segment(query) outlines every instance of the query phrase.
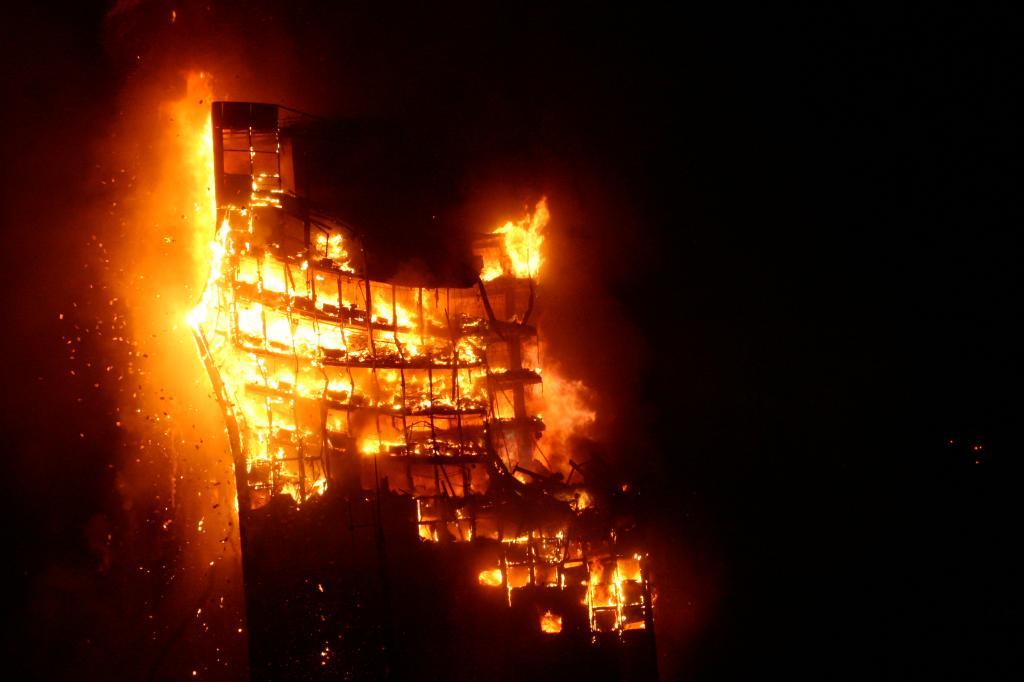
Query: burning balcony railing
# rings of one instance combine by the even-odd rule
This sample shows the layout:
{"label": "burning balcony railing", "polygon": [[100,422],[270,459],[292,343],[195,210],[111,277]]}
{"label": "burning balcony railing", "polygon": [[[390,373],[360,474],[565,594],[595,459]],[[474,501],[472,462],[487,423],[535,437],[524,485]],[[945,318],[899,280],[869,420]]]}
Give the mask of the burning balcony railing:
{"label": "burning balcony railing", "polygon": [[509,606],[522,597],[546,605],[536,627],[547,634],[584,630],[596,635],[651,628],[652,607],[646,556],[628,523],[612,522],[592,508],[595,495],[579,478],[576,466],[561,471],[541,449],[543,385],[536,328],[531,322],[548,208],[543,200],[526,220],[506,224],[476,244],[484,268],[475,286],[424,287],[415,282],[384,282],[371,279],[359,239],[350,227],[312,208],[298,193],[287,129],[290,113],[275,106],[219,102],[213,105],[213,150],[218,222],[209,283],[190,320],[227,420],[236,467],[241,524],[278,498],[302,507],[333,489],[351,496],[399,495],[414,500],[415,514],[408,519],[424,543],[472,542],[488,546],[493,562],[479,573],[480,590],[503,589]]}

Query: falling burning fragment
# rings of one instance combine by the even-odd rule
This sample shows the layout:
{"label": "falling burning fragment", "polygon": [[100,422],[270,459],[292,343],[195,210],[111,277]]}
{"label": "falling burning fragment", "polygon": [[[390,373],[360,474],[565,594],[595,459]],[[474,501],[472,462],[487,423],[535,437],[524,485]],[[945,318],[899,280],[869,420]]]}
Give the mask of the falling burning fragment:
{"label": "falling burning fragment", "polygon": [[[521,613],[535,636],[576,638],[592,648],[624,647],[642,630],[646,649],[653,652],[652,598],[647,560],[623,487],[560,450],[566,438],[545,439],[545,397],[533,314],[549,207],[544,199],[524,219],[504,224],[474,245],[482,265],[478,280],[428,287],[417,281],[373,280],[357,233],[304,199],[291,129],[301,118],[277,106],[215,101],[212,111],[213,183],[216,189],[216,224],[211,273],[202,299],[189,320],[225,416],[235,463],[254,679],[302,677],[315,668],[367,677],[403,669],[396,654],[440,647],[423,612],[471,610],[479,623],[503,620],[497,606]],[[486,624],[474,629],[499,628],[509,642],[530,634],[508,632],[509,624]],[[488,663],[476,654],[466,675],[484,674]],[[430,654],[416,664],[429,668]]]}

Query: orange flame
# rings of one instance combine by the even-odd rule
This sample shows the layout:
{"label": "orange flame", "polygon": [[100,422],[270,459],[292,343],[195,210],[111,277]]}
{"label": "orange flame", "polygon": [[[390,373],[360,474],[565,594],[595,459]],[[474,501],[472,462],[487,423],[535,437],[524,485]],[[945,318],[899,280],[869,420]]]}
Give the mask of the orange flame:
{"label": "orange flame", "polygon": [[544,231],[550,219],[546,196],[537,203],[533,213],[516,222],[508,221],[492,233],[503,235],[502,244],[502,253],[484,255],[484,266],[480,277],[484,281],[490,281],[504,275],[525,279],[538,279],[544,260],[541,248],[545,240]]}
{"label": "orange flame", "polygon": [[540,619],[540,628],[544,633],[555,634],[562,632],[562,616],[554,614],[549,610],[542,615]]}

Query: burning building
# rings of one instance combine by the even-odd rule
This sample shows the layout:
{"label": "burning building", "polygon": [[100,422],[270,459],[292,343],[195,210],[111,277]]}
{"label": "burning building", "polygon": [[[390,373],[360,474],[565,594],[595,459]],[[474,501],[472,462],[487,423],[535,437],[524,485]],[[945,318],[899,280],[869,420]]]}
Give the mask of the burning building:
{"label": "burning building", "polygon": [[523,221],[508,223],[474,243],[479,275],[448,281],[375,278],[358,230],[308,200],[296,135],[305,117],[278,106],[215,101],[211,118],[217,224],[210,280],[189,320],[226,420],[236,477],[253,679],[543,679],[582,674],[599,679],[645,679],[655,676],[652,591],[648,560],[636,521],[634,493],[597,461],[581,462],[546,446],[544,384],[534,310],[548,208],[543,199]]}

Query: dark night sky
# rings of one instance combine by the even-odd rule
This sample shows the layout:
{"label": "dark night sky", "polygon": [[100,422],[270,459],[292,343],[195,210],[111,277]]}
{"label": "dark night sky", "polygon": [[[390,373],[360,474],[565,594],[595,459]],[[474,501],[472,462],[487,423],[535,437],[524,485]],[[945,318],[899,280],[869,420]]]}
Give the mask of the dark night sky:
{"label": "dark night sky", "polygon": [[[1021,564],[1014,556],[1020,484],[1019,299],[1022,37],[1018,19],[1007,12],[910,6],[659,11],[523,6],[371,11],[302,1],[290,3],[218,3],[179,33],[157,23],[175,3],[144,3],[125,19],[104,22],[107,6],[19,9],[4,25],[4,257],[7,360],[2,418],[15,609],[32,652],[99,635],[87,626],[50,628],[23,599],[28,584],[51,563],[86,567],[84,521],[107,502],[115,453],[80,449],[76,424],[54,429],[43,447],[30,447],[47,416],[64,410],[69,399],[31,387],[37,376],[56,374],[57,312],[79,280],[58,274],[80,255],[60,237],[75,229],[73,208],[89,198],[90,136],[116,114],[118,90],[167,64],[171,52],[194,64],[225,48],[241,64],[269,46],[286,56],[266,62],[269,93],[280,83],[280,101],[324,113],[386,118],[406,129],[433,189],[408,207],[411,222],[436,209],[448,220],[441,234],[458,235],[493,201],[512,208],[544,192],[563,197],[592,282],[641,357],[628,389],[643,403],[654,453],[635,471],[653,503],[662,556],[682,564],[696,587],[666,587],[666,604],[700,601],[696,614],[665,613],[671,632],[659,642],[672,675],[687,679],[748,679],[753,676],[820,679],[1003,678],[1021,662]],[[37,461],[45,450],[75,454],[73,465],[55,471]],[[567,365],[611,361],[607,352],[590,349]],[[89,420],[107,409],[103,397],[75,419]],[[412,251],[429,242],[422,231],[405,235]]]}

